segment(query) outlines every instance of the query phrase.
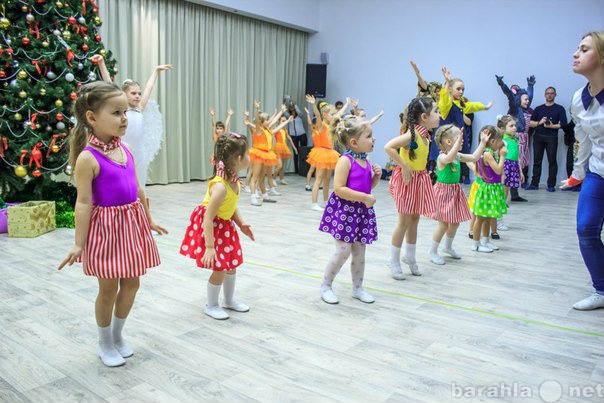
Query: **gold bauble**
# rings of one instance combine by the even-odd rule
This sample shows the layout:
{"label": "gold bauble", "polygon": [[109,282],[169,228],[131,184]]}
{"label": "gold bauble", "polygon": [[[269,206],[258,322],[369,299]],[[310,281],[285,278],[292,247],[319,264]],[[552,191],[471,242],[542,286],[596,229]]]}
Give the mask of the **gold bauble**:
{"label": "gold bauble", "polygon": [[103,56],[104,57],[106,56],[107,52],[105,49],[101,49],[99,52],[99,54]]}
{"label": "gold bauble", "polygon": [[66,31],[63,31],[62,35],[64,39],[68,39],[68,41],[71,37],[71,33],[69,31],[65,30]]}
{"label": "gold bauble", "polygon": [[58,1],[55,3],[57,8],[61,9],[63,7],[63,3],[59,1]]}
{"label": "gold bauble", "polygon": [[56,145],[53,145],[51,149],[52,151],[52,152],[56,153],[60,150],[59,146],[55,144]]}
{"label": "gold bauble", "polygon": [[22,119],[22,115],[19,113],[15,113],[14,115],[14,119],[17,121],[21,121]]}
{"label": "gold bauble", "polygon": [[45,96],[46,95],[46,91],[45,88],[41,88],[39,92],[39,93],[41,96]]}
{"label": "gold bauble", "polygon": [[27,174],[27,170],[24,165],[20,165],[16,167],[15,167],[14,171],[16,176],[21,177],[25,177]]}
{"label": "gold bauble", "polygon": [[10,22],[7,18],[3,17],[1,18],[0,19],[0,29],[8,29],[10,26]]}
{"label": "gold bauble", "polygon": [[23,99],[27,97],[27,92],[26,92],[22,90],[23,91],[20,91],[18,95],[19,95],[19,97]]}
{"label": "gold bauble", "polygon": [[63,101],[59,99],[58,98],[55,102],[55,106],[58,107],[62,107],[63,105]]}
{"label": "gold bauble", "polygon": [[28,10],[28,7],[25,5],[22,6],[22,11],[25,12],[29,11]]}
{"label": "gold bauble", "polygon": [[102,21],[101,21],[100,17],[96,16],[93,20],[94,24],[98,26],[101,25]]}
{"label": "gold bauble", "polygon": [[17,75],[17,76],[19,79],[23,79],[27,78],[27,74],[24,70],[20,70]]}
{"label": "gold bauble", "polygon": [[42,44],[43,47],[45,48],[49,47],[49,43],[47,41],[43,41]]}

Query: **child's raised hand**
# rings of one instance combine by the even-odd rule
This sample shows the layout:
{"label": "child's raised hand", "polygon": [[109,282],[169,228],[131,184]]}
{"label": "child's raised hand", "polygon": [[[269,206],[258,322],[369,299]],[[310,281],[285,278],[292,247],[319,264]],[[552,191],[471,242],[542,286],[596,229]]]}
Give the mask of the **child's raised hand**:
{"label": "child's raised hand", "polygon": [[441,70],[442,74],[445,79],[446,82],[450,82],[451,80],[451,74],[449,70],[448,71],[446,67],[443,67]]}
{"label": "child's raised hand", "polygon": [[315,104],[316,100],[314,96],[309,94],[306,95],[306,100],[308,103]]}
{"label": "child's raised hand", "polygon": [[210,108],[209,111],[210,115],[214,117],[215,116],[215,112],[214,108]]}
{"label": "child's raised hand", "polygon": [[[367,194],[364,199],[363,202],[368,208],[372,207],[375,203],[376,201],[375,196],[374,196],[371,194]],[[380,170],[380,175],[381,173],[381,168]]]}
{"label": "child's raised hand", "polygon": [[251,225],[247,224],[242,224],[240,227],[241,232],[253,241],[255,241],[255,238],[251,228]]}
{"label": "child's raised hand", "polygon": [[212,248],[206,248],[206,249],[203,256],[201,260],[202,262],[203,267],[209,268],[212,269],[214,268],[215,258],[215,251],[214,247],[210,247]]}
{"label": "child's raised hand", "polygon": [[99,54],[96,54],[92,56],[88,59],[94,64],[97,64],[103,61],[104,59],[104,57],[103,56]]}
{"label": "child's raised hand", "polygon": [[150,225],[151,229],[156,231],[159,235],[163,235],[168,234],[168,231],[163,227],[156,223],[152,220],[150,223]]}
{"label": "child's raised hand", "polygon": [[172,65],[168,64],[166,65],[159,65],[154,68],[158,71],[170,70],[174,67]]}
{"label": "child's raised hand", "polygon": [[73,265],[76,261],[78,257],[80,257],[83,251],[83,248],[76,245],[74,245],[71,250],[68,254],[66,258],[62,261],[58,267],[58,270],[61,270],[65,265],[69,265],[69,266]]}
{"label": "child's raised hand", "polygon": [[374,176],[380,176],[381,178],[382,171],[381,166],[378,164],[372,164],[372,169]]}
{"label": "child's raised hand", "polygon": [[480,142],[484,145],[482,146],[486,146],[486,145],[489,140],[491,136],[489,130],[485,129],[480,132]]}
{"label": "child's raised hand", "polygon": [[243,113],[246,118],[249,118],[250,116],[250,112],[247,110],[246,109]]}
{"label": "child's raised hand", "polygon": [[418,74],[420,73],[417,65],[414,61],[410,61],[410,65],[411,65],[416,75],[420,75]]}
{"label": "child's raised hand", "polygon": [[227,114],[228,116],[232,116],[234,113],[235,112],[231,109],[228,109]]}
{"label": "child's raised hand", "polygon": [[311,114],[310,113],[307,107],[304,107],[304,110],[307,115]]}
{"label": "child's raised hand", "polygon": [[493,106],[494,102],[492,100],[485,106],[485,110],[488,110],[489,109]]}
{"label": "child's raised hand", "polygon": [[260,101],[254,100],[254,104],[255,108],[259,110],[261,106],[261,105]]}

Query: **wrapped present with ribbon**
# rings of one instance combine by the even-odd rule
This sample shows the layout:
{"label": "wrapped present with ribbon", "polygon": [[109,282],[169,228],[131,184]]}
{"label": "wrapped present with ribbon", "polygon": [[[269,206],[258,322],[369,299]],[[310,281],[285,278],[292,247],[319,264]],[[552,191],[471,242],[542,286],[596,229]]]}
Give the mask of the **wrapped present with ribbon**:
{"label": "wrapped present with ribbon", "polygon": [[8,237],[33,238],[56,229],[55,214],[55,201],[31,201],[14,206],[8,207]]}

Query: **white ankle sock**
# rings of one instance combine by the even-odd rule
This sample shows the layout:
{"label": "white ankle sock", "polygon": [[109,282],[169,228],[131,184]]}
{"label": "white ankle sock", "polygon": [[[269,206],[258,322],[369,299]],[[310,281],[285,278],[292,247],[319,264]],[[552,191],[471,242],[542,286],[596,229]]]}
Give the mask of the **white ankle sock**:
{"label": "white ankle sock", "polygon": [[481,237],[481,239],[480,243],[484,245],[489,242],[489,238],[487,237]]}
{"label": "white ankle sock", "polygon": [[112,335],[111,326],[103,327],[98,326],[99,338],[99,355],[102,361],[106,366],[113,367],[122,365],[126,362],[115,347],[113,341]]}
{"label": "white ankle sock", "polygon": [[438,248],[440,244],[441,243],[433,240],[431,246],[429,250],[429,255],[437,255],[438,253]]}
{"label": "white ankle sock", "polygon": [[449,237],[445,235],[445,248],[446,250],[450,250],[452,249],[452,245],[454,238],[449,238]]}
{"label": "white ankle sock", "polygon": [[215,285],[209,282],[208,281],[207,288],[207,306],[210,307],[218,306],[218,302],[220,291],[222,287],[222,285]]}
{"label": "white ankle sock", "polygon": [[416,244],[410,244],[406,243],[405,246],[405,257],[407,258],[408,262],[412,262],[410,263],[416,262]]}
{"label": "white ankle sock", "polygon": [[390,263],[393,264],[399,264],[401,252],[401,248],[393,245],[391,245],[390,248]]}
{"label": "white ankle sock", "polygon": [[130,347],[125,341],[122,336],[122,332],[125,322],[127,318],[119,318],[114,315],[112,319],[111,330],[113,343],[115,347],[118,351],[122,357],[126,358],[133,355],[133,351]]}
{"label": "white ankle sock", "polygon": [[223,287],[224,299],[225,303],[228,305],[233,305],[234,301],[234,291],[236,279],[236,275],[225,275],[222,287]]}

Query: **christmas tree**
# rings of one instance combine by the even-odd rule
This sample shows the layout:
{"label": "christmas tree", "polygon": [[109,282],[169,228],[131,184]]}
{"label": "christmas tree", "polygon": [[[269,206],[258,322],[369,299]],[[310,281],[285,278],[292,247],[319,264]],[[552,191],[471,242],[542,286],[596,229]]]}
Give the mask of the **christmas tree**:
{"label": "christmas tree", "polygon": [[68,149],[69,131],[74,124],[71,109],[78,87],[99,78],[96,66],[88,59],[98,53],[105,57],[107,66],[112,75],[116,74],[115,63],[110,52],[105,50],[98,29],[102,23],[94,0],[74,0],[69,2],[40,0],[3,0],[0,4],[0,196],[9,201],[38,199],[75,201],[75,189],[67,182],[54,180],[57,174],[68,171]]}

